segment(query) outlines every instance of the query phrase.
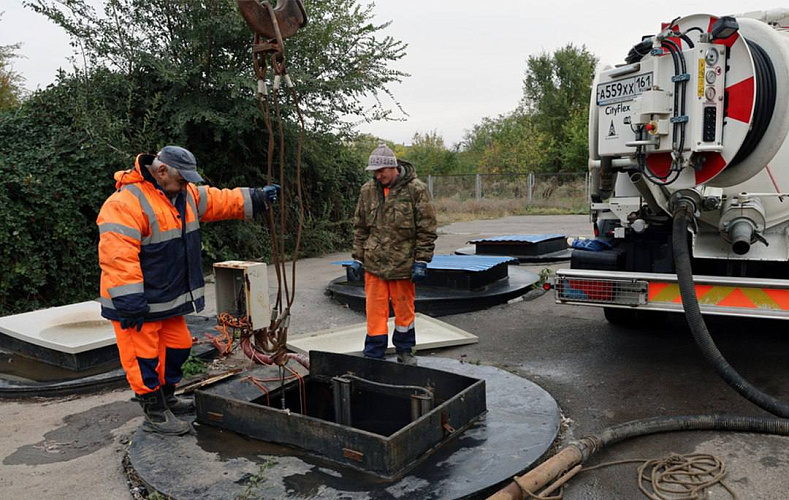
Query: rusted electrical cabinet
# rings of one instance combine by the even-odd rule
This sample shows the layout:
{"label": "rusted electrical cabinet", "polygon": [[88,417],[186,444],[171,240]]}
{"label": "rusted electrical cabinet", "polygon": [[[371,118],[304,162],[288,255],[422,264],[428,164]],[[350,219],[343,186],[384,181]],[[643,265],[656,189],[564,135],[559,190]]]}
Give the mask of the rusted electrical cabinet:
{"label": "rusted electrical cabinet", "polygon": [[218,314],[227,313],[237,318],[246,318],[251,329],[260,329],[268,326],[270,322],[270,306],[267,275],[267,265],[261,262],[241,261],[226,261],[214,264],[216,303]]}

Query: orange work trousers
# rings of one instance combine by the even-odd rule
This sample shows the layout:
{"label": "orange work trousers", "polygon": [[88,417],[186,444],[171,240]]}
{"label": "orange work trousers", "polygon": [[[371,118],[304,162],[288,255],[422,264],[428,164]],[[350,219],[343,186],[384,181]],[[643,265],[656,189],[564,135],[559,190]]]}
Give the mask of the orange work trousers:
{"label": "orange work trousers", "polygon": [[415,344],[415,285],[409,279],[397,280],[384,280],[366,271],[365,277],[366,312],[367,322],[367,335],[365,339],[364,356],[379,359],[384,359],[388,343],[388,321],[390,309],[390,301],[395,314],[395,327],[392,339],[396,352],[410,352]]}
{"label": "orange work trousers", "polygon": [[122,329],[119,321],[112,321],[115,332],[121,363],[131,388],[136,394],[141,395],[156,391],[163,385],[175,385],[180,381],[183,375],[181,367],[189,355],[192,344],[192,339],[183,315],[159,321],[144,322],[140,332],[136,328]]}

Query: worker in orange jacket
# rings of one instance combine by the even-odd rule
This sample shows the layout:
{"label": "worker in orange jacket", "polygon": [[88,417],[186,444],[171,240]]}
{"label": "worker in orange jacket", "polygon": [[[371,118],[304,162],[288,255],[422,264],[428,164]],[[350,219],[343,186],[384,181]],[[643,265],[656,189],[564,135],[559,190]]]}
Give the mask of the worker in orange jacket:
{"label": "worker in orange jacket", "polygon": [[192,340],[184,319],[185,314],[201,311],[205,305],[202,269],[200,223],[232,219],[250,219],[269,208],[277,199],[279,187],[221,189],[194,185],[203,181],[197,170],[194,154],[177,146],[165,146],[157,155],[139,154],[133,169],[115,172],[116,190],[104,203],[97,218],[100,236],[98,251],[101,270],[101,315],[113,322],[121,363],[129,383],[145,413],[144,430],[179,436],[192,430],[189,423],[179,419],[174,415],[191,412],[195,406],[189,401],[174,395],[176,385],[182,377],[182,365],[189,356]]}

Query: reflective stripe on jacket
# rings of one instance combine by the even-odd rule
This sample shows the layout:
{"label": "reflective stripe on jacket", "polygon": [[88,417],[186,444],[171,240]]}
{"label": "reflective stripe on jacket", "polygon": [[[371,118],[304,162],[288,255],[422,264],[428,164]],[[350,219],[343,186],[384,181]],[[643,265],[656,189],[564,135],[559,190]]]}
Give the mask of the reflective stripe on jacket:
{"label": "reflective stripe on jacket", "polygon": [[101,270],[101,294],[102,316],[112,320],[139,314],[148,309],[145,319],[158,320],[190,313],[204,309],[204,282],[202,274],[200,222],[209,222],[219,220],[252,218],[252,204],[248,188],[223,189],[189,184],[185,192],[180,193],[171,201],[146,169],[153,159],[152,155],[137,155],[134,169],[115,173],[117,191],[104,202],[97,219],[100,236],[98,251]]}
{"label": "reflective stripe on jacket", "polygon": [[411,268],[415,260],[430,262],[433,256],[436,238],[437,224],[435,211],[426,185],[418,180],[413,165],[403,161],[397,161],[402,173],[389,189],[388,195],[384,196],[384,189],[377,180],[372,179],[362,186],[354,217],[354,226],[353,259],[363,262],[365,270],[384,280],[406,279],[411,277]]}

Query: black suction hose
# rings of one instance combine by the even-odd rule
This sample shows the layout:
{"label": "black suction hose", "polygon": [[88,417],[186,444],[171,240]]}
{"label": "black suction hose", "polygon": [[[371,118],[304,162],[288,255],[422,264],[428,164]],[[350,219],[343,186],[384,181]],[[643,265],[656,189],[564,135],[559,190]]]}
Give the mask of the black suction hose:
{"label": "black suction hose", "polygon": [[673,227],[673,246],[676,271],[679,286],[686,317],[693,336],[705,359],[722,379],[739,394],[762,409],[774,415],[784,418],[789,417],[789,405],[768,395],[756,388],[735,371],[722,355],[711,337],[701,314],[695,291],[691,267],[687,236],[688,221],[691,217],[686,206],[681,206],[674,212]]}
{"label": "black suction hose", "polygon": [[687,239],[688,222],[692,216],[687,204],[679,204],[673,215],[673,242],[675,265],[685,314],[693,336],[704,357],[724,381],[742,396],[763,409],[781,418],[766,416],[711,414],[657,417],[632,421],[610,427],[595,435],[590,435],[570,443],[554,456],[507,485],[487,500],[523,500],[527,497],[525,491],[537,492],[569,470],[568,477],[557,480],[557,484],[565,481],[596,453],[603,448],[627,439],[659,433],[682,431],[701,431],[705,430],[762,433],[785,436],[789,436],[789,406],[758,390],[740,376],[728,363],[717,348],[706,327],[696,298]]}
{"label": "black suction hose", "polygon": [[601,446],[610,445],[634,437],[650,434],[681,431],[707,430],[762,433],[789,436],[789,420],[766,416],[711,414],[659,417],[632,421],[617,425],[604,430],[599,436]]}
{"label": "black suction hose", "polygon": [[[577,465],[586,461],[602,448],[630,438],[666,432],[702,430],[750,432],[789,436],[789,406],[757,389],[736,372],[721,354],[711,337],[701,314],[694,287],[687,236],[688,222],[693,215],[686,204],[680,204],[673,214],[673,246],[676,271],[686,317],[693,336],[705,359],[722,379],[739,394],[762,409],[777,417],[714,414],[658,417],[627,422],[606,429],[598,435],[590,435],[568,444],[560,452],[506,486],[488,499],[517,500],[525,499],[524,484],[532,491],[538,491],[548,483]],[[728,167],[734,166],[748,156],[759,142],[771,119],[776,90],[774,69],[764,50],[752,41],[748,41],[756,68],[758,89],[754,123],[742,147]],[[645,40],[633,47],[627,59],[628,63],[638,62],[647,52],[652,40]],[[676,74],[677,56],[670,50],[674,61]],[[675,87],[675,111],[677,95]]]}
{"label": "black suction hose", "polygon": [[593,455],[605,447],[627,439],[659,433],[682,431],[706,431],[704,430],[762,433],[785,436],[789,436],[789,420],[766,416],[752,416],[707,414],[679,416],[659,417],[632,421],[610,427],[598,435],[590,435],[570,443],[555,455],[522,476],[516,476],[513,481],[488,498],[488,500],[523,500],[527,498],[538,498],[533,494],[527,494],[526,490],[536,493],[566,473],[567,477],[558,480],[557,484],[564,482],[581,468],[580,464],[587,462]]}

